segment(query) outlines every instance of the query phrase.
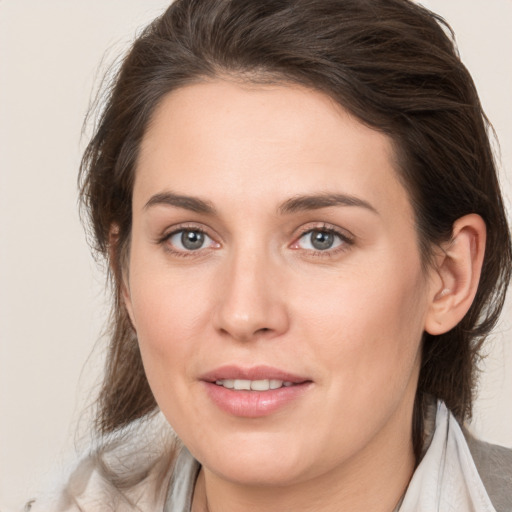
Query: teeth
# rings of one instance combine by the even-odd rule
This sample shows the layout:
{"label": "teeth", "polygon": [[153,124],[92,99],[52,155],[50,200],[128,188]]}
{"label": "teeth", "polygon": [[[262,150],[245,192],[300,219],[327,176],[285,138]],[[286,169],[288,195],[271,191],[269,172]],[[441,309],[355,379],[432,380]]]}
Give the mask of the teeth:
{"label": "teeth", "polygon": [[252,380],[240,379],[224,379],[222,380],[217,380],[216,384],[224,387],[228,389],[241,390],[266,391],[276,389],[283,387],[290,387],[294,383],[275,379]]}
{"label": "teeth", "polygon": [[251,382],[250,380],[236,379],[234,381],[234,389],[237,390],[250,390],[251,388]]}
{"label": "teeth", "polygon": [[266,391],[270,389],[270,381],[266,379],[264,380],[259,380],[251,381],[251,390],[260,391]]}
{"label": "teeth", "polygon": [[270,389],[276,389],[280,388],[283,384],[283,382],[284,381],[271,379],[269,382],[269,385]]}

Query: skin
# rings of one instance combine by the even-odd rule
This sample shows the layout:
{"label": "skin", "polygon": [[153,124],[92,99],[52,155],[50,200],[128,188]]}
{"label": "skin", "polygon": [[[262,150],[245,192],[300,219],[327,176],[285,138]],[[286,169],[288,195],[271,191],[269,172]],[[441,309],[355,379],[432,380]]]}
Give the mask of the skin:
{"label": "skin", "polygon": [[[431,325],[444,330],[442,313],[449,310],[450,293],[444,290],[443,271],[423,271],[409,196],[398,179],[390,140],[383,134],[364,126],[323,94],[294,85],[252,86],[221,79],[187,86],[169,94],[159,106],[142,142],[133,194],[133,229],[124,299],[138,337],[149,383],[161,410],[190,451],[203,465],[194,496],[193,511],[314,511],[365,510],[390,512],[403,494],[414,469],[411,435],[411,420],[419,370],[422,333]],[[241,418],[225,412],[210,400],[200,379],[207,372],[228,363],[249,367],[263,363],[309,379],[312,383],[300,397],[271,414],[260,418]],[[348,195],[356,204],[285,210],[293,197],[328,194]],[[202,199],[213,211],[192,211],[189,203],[169,204],[160,198],[169,193]],[[309,234],[314,230],[335,230],[333,249],[315,250]],[[205,231],[205,244],[193,251],[180,244],[182,229]],[[460,247],[471,246],[475,238],[463,223]],[[449,269],[444,273],[453,290],[460,288]]]}

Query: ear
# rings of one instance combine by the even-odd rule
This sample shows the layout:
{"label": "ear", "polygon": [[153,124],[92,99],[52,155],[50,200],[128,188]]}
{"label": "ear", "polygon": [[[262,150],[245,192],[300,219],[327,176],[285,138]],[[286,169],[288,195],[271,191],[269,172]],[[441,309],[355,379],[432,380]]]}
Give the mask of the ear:
{"label": "ear", "polygon": [[119,226],[113,223],[109,231],[109,243],[108,247],[109,259],[109,264],[112,272],[115,277],[115,280],[119,282],[119,287],[121,298],[129,317],[133,328],[135,328],[128,276],[128,269],[119,254],[120,249],[119,244]]}
{"label": "ear", "polygon": [[438,335],[449,331],[461,321],[471,306],[477,291],[484,257],[486,241],[486,228],[485,223],[479,215],[469,214],[459,219],[454,223],[451,240],[442,246],[436,260],[437,265],[433,270],[434,276],[432,294],[425,324],[425,330],[432,335]]}

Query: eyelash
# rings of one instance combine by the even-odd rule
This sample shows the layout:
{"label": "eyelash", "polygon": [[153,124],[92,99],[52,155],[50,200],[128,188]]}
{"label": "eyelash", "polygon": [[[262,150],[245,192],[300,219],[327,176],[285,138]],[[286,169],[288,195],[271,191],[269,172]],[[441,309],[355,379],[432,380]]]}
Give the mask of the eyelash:
{"label": "eyelash", "polygon": [[[171,232],[167,233],[157,241],[158,244],[163,245],[165,250],[175,256],[188,258],[193,257],[199,257],[205,248],[203,247],[196,250],[185,250],[175,249],[169,242],[172,237],[178,234],[186,232],[193,233],[198,233],[203,235],[214,241],[213,237],[210,236],[206,230],[198,226],[185,225],[181,225],[172,230]],[[215,244],[220,245],[216,241]]]}
{"label": "eyelash", "polygon": [[330,258],[335,256],[340,253],[348,251],[354,243],[354,238],[345,231],[341,230],[335,226],[323,223],[324,224],[303,228],[303,230],[292,244],[292,250],[301,250],[301,247],[293,247],[293,246],[297,246],[300,240],[307,235],[316,232],[332,234],[340,240],[340,244],[338,246],[331,249],[321,250],[311,250],[307,249],[308,256],[313,257]]}
{"label": "eyelash", "polygon": [[[329,258],[346,251],[354,244],[354,240],[352,236],[334,226],[325,223],[320,225],[304,227],[299,235],[289,247],[294,250],[301,250],[307,253],[311,257],[327,257]],[[172,237],[178,234],[186,232],[197,233],[201,234],[213,241],[217,246],[221,246],[208,233],[205,229],[195,225],[180,225],[157,240],[157,243],[164,246],[165,250],[175,256],[188,258],[193,257],[199,257],[207,247],[202,247],[196,250],[185,250],[175,249],[169,242]],[[316,232],[331,234],[339,239],[340,244],[332,249],[320,250],[303,249],[297,245],[304,236]]]}

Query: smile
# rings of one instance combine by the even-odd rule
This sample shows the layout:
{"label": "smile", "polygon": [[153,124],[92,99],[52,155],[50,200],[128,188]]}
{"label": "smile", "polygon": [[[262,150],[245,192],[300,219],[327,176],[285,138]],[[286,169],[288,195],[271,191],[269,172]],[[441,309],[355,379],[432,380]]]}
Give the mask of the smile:
{"label": "smile", "polygon": [[294,385],[292,382],[273,379],[252,380],[242,379],[224,379],[220,380],[216,380],[215,384],[224,388],[236,390],[266,391],[278,389],[282,387],[289,387]]}
{"label": "smile", "polygon": [[314,387],[314,383],[309,377],[287,372],[278,368],[261,365],[248,368],[235,365],[226,365],[204,374],[200,378],[206,395],[211,403],[228,415],[243,418],[257,418],[271,415],[303,399]]}

